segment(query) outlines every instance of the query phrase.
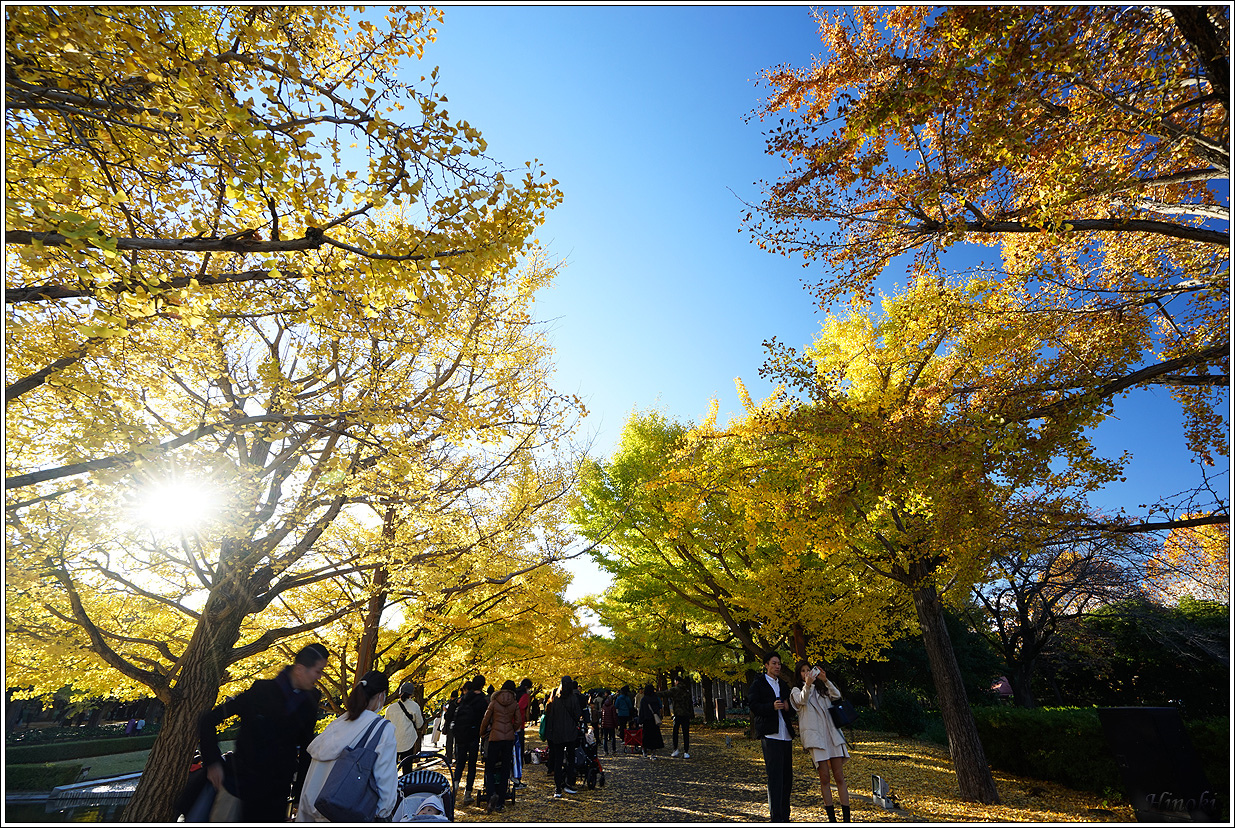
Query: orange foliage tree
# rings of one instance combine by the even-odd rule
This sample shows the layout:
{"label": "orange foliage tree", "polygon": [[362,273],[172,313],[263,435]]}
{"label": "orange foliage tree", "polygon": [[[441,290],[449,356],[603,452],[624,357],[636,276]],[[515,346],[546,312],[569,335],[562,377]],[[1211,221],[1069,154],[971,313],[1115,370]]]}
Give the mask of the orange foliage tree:
{"label": "orange foliage tree", "polygon": [[[1230,604],[1230,531],[1229,523],[1174,528],[1167,537],[1160,552],[1149,559],[1146,577],[1146,586],[1150,595],[1160,600],[1176,603],[1184,596]],[[1203,517],[1189,514],[1188,518]]]}
{"label": "orange foliage tree", "polygon": [[[825,265],[816,289],[823,304],[852,293],[867,294],[888,267],[909,261],[910,281],[939,278],[956,259],[945,254],[965,243],[998,247],[1001,263],[975,265],[967,275],[995,279],[1023,292],[1026,313],[1089,318],[1097,333],[1088,349],[1095,370],[1066,379],[1073,392],[1114,397],[1134,388],[1166,384],[1184,406],[1189,447],[1207,464],[1226,452],[1226,427],[1217,399],[1228,385],[1229,10],[1066,6],[989,8],[957,6],[941,10],[922,7],[830,11],[818,19],[826,56],[808,68],[774,67],[763,75],[771,91],[757,117],[782,119],[768,134],[768,153],[783,157],[789,168],[745,219],[754,241],[766,249]],[[1133,344],[1126,358],[1107,362],[1102,356]]]}

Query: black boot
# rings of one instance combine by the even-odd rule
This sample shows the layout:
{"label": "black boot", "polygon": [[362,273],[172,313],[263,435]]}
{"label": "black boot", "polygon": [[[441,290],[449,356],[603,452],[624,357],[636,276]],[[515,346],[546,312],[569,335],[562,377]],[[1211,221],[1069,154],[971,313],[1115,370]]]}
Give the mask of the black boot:
{"label": "black boot", "polygon": [[828,816],[828,821],[832,823],[837,822],[835,808],[833,805],[825,805],[825,810]]}
{"label": "black boot", "polygon": [[846,823],[850,823],[850,806],[846,804],[841,804],[842,814],[842,822]]}

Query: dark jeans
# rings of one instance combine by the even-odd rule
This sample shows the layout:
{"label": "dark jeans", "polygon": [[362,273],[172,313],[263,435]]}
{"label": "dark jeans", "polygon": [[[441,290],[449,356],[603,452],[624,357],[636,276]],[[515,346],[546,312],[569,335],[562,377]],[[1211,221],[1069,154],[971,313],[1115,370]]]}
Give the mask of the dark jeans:
{"label": "dark jeans", "polygon": [[502,810],[507,793],[507,784],[513,759],[513,748],[516,742],[511,741],[488,741],[485,757],[486,790],[489,794],[489,804],[495,810]]}
{"label": "dark jeans", "polygon": [[761,741],[768,781],[767,785],[771,822],[790,822],[790,796],[792,784],[792,741],[781,740],[764,737]]}
{"label": "dark jeans", "polygon": [[453,776],[453,786],[456,793],[459,789],[459,784],[462,777],[465,764],[467,767],[466,794],[470,794],[473,789],[475,779],[479,744],[478,736],[457,738],[455,745],[456,755]]}
{"label": "dark jeans", "polygon": [[689,754],[689,733],[690,719],[685,716],[675,715],[674,720],[672,740],[673,742],[673,749],[676,751],[678,747],[678,733],[680,728],[682,732],[683,742],[683,751]]}
{"label": "dark jeans", "polygon": [[623,742],[624,742],[626,728],[631,718],[630,716],[618,716],[617,720],[618,724],[618,739]]}
{"label": "dark jeans", "polygon": [[613,752],[617,752],[617,739],[615,733],[615,728],[602,728],[602,747],[607,756],[610,752],[611,745]]}
{"label": "dark jeans", "polygon": [[548,754],[549,766],[554,778],[556,792],[562,792],[563,788],[568,786],[573,788],[575,784],[574,755],[577,739],[569,742],[558,742],[550,741]]}
{"label": "dark jeans", "polygon": [[445,761],[448,766],[453,766],[454,748],[454,738],[451,730],[447,728],[444,749],[444,755]]}

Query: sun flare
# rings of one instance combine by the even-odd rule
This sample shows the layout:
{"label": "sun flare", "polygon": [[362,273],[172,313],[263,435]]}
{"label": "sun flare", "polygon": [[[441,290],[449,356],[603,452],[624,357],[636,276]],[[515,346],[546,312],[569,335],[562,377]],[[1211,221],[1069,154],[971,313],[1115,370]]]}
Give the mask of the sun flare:
{"label": "sun flare", "polygon": [[218,504],[217,496],[205,487],[188,483],[179,482],[154,486],[142,496],[135,509],[137,518],[145,525],[165,531],[187,531],[197,528],[216,512]]}

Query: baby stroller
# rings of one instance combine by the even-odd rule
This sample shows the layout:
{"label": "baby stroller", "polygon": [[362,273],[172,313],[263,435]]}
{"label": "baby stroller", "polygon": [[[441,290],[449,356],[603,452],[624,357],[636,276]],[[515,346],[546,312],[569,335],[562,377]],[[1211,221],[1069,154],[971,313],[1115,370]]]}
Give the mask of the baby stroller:
{"label": "baby stroller", "polygon": [[586,739],[575,749],[574,768],[576,778],[583,780],[588,790],[605,786],[605,773],[599,759],[597,745],[595,739],[589,734],[590,738]]}
{"label": "baby stroller", "polygon": [[[426,760],[425,754],[405,758],[400,765],[399,792],[403,798],[392,816],[392,822],[454,822],[455,805],[451,780],[444,774],[437,771],[416,767]],[[441,813],[433,813],[439,803]]]}
{"label": "baby stroller", "polygon": [[630,753],[641,754],[643,743],[643,731],[641,723],[636,720],[632,720],[627,726],[623,740],[624,744],[624,753]]}

